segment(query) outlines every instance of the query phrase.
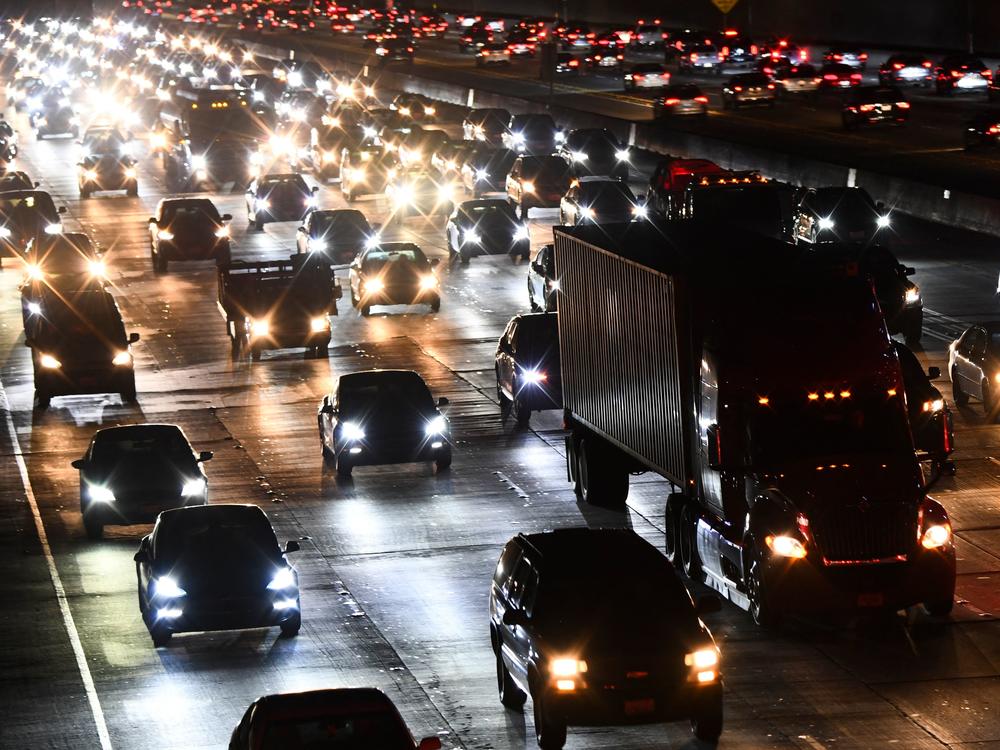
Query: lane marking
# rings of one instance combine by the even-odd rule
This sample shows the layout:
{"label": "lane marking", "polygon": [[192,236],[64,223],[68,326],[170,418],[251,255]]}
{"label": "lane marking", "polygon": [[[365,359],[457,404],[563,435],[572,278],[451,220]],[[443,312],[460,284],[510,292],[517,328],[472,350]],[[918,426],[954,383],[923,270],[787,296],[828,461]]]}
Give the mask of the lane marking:
{"label": "lane marking", "polygon": [[4,408],[6,425],[11,444],[11,448],[32,515],[62,617],[77,664],[95,723],[102,750],[112,750],[112,744],[101,704],[78,632],[68,602],[68,598],[55,562],[37,502],[33,492],[24,458],[17,436],[12,417],[12,409],[2,382],[0,382],[0,408]]}
{"label": "lane marking", "polygon": [[514,491],[520,499],[526,500],[530,500],[530,495],[502,472],[498,471],[494,471],[493,474],[497,477],[499,481],[506,485],[510,489]]}

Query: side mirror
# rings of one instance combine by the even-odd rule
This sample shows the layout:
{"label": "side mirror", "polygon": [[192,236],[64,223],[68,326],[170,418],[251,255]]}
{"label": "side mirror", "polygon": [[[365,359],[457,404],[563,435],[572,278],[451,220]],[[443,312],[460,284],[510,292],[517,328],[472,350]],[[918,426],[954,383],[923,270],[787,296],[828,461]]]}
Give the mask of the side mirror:
{"label": "side mirror", "polygon": [[305,233],[306,231],[306,227],[304,226],[300,226],[296,228],[296,232],[299,233]]}
{"label": "side mirror", "polygon": [[928,379],[933,380],[937,379],[941,377],[941,372],[939,367],[935,366],[928,367],[927,373]]}
{"label": "side mirror", "polygon": [[328,395],[323,397],[322,405],[320,410],[322,414],[329,415],[333,415],[335,412],[330,398]]}
{"label": "side mirror", "polygon": [[41,185],[40,181],[35,181],[33,184],[35,188],[41,187],[39,186]]}
{"label": "side mirror", "polygon": [[313,186],[311,189],[311,193],[315,194],[319,192],[319,187],[317,186]]}
{"label": "side mirror", "polygon": [[158,220],[154,217],[150,217],[147,222],[149,224],[154,225],[158,225]]}
{"label": "side mirror", "polygon": [[133,560],[138,563],[144,564],[148,564],[150,561],[148,552],[145,548],[140,548],[133,557]]}
{"label": "side mirror", "polygon": [[81,470],[87,465],[85,459],[81,458],[71,462],[71,465],[74,469]]}
{"label": "side mirror", "polygon": [[436,258],[434,258],[429,261],[431,267],[433,268],[437,267],[440,263],[440,259]]}
{"label": "side mirror", "polygon": [[67,210],[65,206],[60,206],[56,211],[60,214],[64,214]]}
{"label": "side mirror", "polygon": [[438,407],[442,407],[446,406],[450,403],[448,399],[445,397],[439,397],[438,401],[437,402]]}
{"label": "side mirror", "polygon": [[881,201],[877,201],[875,205],[876,205],[876,209],[881,213],[884,213],[886,208],[885,204]]}
{"label": "side mirror", "polygon": [[294,553],[300,551],[300,545],[298,541],[294,540],[287,540],[283,550],[284,554]]}
{"label": "side mirror", "polygon": [[29,338],[25,338],[24,343],[25,346],[29,348],[33,348],[33,340]]}
{"label": "side mirror", "polygon": [[915,267],[910,267],[904,266],[903,271],[904,275],[909,276],[915,275],[916,271]]}
{"label": "side mirror", "polygon": [[232,221],[232,215],[228,213],[224,213],[226,214],[222,214],[221,219],[224,221]]}
{"label": "side mirror", "polygon": [[128,344],[134,344],[140,340],[140,333],[134,332],[129,334],[128,339]]}
{"label": "side mirror", "polygon": [[442,746],[440,738],[436,737],[426,737],[421,739],[418,745],[418,750],[440,750]]}
{"label": "side mirror", "polygon": [[214,453],[211,451],[203,451],[199,453],[198,462],[205,462],[209,461],[214,457]]}
{"label": "side mirror", "polygon": [[523,611],[510,607],[505,610],[502,620],[504,625],[513,626],[518,626],[523,627],[527,625],[528,619],[526,615]]}
{"label": "side mirror", "polygon": [[704,595],[698,597],[695,602],[695,611],[699,616],[703,615],[716,613],[721,610],[721,602],[720,598],[714,595]]}
{"label": "side mirror", "polygon": [[711,424],[707,429],[707,448],[708,464],[710,469],[717,470],[722,469],[721,440],[721,436],[718,424]]}

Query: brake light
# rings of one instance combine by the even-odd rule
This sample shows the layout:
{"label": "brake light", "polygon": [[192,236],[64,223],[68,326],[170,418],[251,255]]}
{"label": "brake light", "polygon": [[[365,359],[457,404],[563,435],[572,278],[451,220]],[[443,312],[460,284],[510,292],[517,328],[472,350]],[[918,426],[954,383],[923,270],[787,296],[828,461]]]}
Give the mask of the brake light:
{"label": "brake light", "polygon": [[865,112],[869,112],[875,109],[875,104],[861,104],[860,107],[860,111]]}
{"label": "brake light", "polygon": [[767,86],[767,88],[772,90],[775,88],[775,84],[773,83],[769,83]]}
{"label": "brake light", "polygon": [[666,39],[668,38],[668,34],[664,32],[665,33],[661,33],[661,39],[667,40]]}
{"label": "brake light", "polygon": [[569,68],[570,67],[575,67],[579,66],[579,60],[575,59],[568,61]]}
{"label": "brake light", "polygon": [[839,61],[843,60],[843,55],[838,53],[837,53],[833,55],[832,54],[832,59]]}
{"label": "brake light", "polygon": [[707,96],[698,96],[693,100],[699,103],[707,104],[708,100]]}
{"label": "brake light", "polygon": [[690,58],[691,62],[696,62],[698,58],[698,54],[696,53],[691,53]]}
{"label": "brake light", "polygon": [[721,49],[720,55],[721,57],[725,57],[729,55],[729,50],[728,46],[723,46],[722,51]]}
{"label": "brake light", "polygon": [[850,78],[853,82],[854,80],[859,81],[862,79],[862,75],[859,73],[854,73],[850,75]]}
{"label": "brake light", "polygon": [[677,98],[668,98],[663,101],[666,106],[673,106],[679,104],[680,100]]}
{"label": "brake light", "polygon": [[991,78],[992,76],[992,71],[988,69],[982,71],[982,76],[987,78]]}
{"label": "brake light", "polygon": [[991,135],[996,135],[1000,134],[1000,125],[992,125],[986,132]]}
{"label": "brake light", "polygon": [[735,86],[733,91],[740,92],[744,89],[743,88],[742,86]]}
{"label": "brake light", "polygon": [[902,109],[909,109],[911,105],[910,104],[910,103],[905,101],[901,101],[896,103],[897,108]]}
{"label": "brake light", "polygon": [[670,78],[670,74],[669,72],[665,72],[661,74],[661,78],[668,81]]}
{"label": "brake light", "polygon": [[862,52],[857,58],[863,61],[864,61],[868,59],[868,54],[864,52]]}
{"label": "brake light", "polygon": [[932,67],[932,62],[928,60],[929,61],[925,61],[922,63],[923,67],[928,68],[928,69]]}
{"label": "brake light", "polygon": [[836,74],[828,73],[829,74],[824,74],[823,79],[829,81],[835,81],[839,78]]}
{"label": "brake light", "polygon": [[757,45],[751,45],[750,50],[751,55],[757,56],[759,52],[759,49]]}
{"label": "brake light", "polygon": [[951,72],[952,77],[959,78],[963,76],[963,71],[959,71],[953,70]]}
{"label": "brake light", "polygon": [[892,65],[893,69],[898,70],[902,69],[905,66],[901,63],[897,62]]}
{"label": "brake light", "polygon": [[642,80],[644,77],[644,75],[640,73],[636,73],[634,74],[633,75],[633,80]]}

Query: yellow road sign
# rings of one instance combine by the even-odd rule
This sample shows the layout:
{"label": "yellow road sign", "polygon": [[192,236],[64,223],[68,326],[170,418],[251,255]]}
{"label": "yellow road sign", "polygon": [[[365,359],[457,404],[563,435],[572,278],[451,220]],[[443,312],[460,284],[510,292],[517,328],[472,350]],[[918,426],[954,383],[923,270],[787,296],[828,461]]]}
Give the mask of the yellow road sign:
{"label": "yellow road sign", "polygon": [[728,14],[732,9],[738,2],[738,0],[712,0],[713,4],[724,14]]}

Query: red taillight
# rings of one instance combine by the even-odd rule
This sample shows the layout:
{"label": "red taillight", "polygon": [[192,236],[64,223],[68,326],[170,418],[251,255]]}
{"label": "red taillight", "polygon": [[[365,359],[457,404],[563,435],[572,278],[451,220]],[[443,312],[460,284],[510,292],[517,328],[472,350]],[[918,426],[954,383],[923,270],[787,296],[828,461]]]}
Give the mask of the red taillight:
{"label": "red taillight", "polygon": [[859,73],[854,73],[850,75],[850,77],[852,81],[859,81],[862,79],[862,75]]}
{"label": "red taillight", "polygon": [[571,67],[575,67],[579,66],[579,60],[575,59],[569,61],[568,65]]}
{"label": "red taillight", "polygon": [[661,74],[661,76],[665,81],[669,81],[670,77],[670,73],[669,72],[665,72]]}
{"label": "red taillight", "polygon": [[410,47],[408,47],[407,50],[410,54],[411,53],[414,51],[414,48]]}
{"label": "red taillight", "polygon": [[668,38],[668,34],[664,32],[665,33],[661,33],[661,39],[665,40]]}
{"label": "red taillight", "polygon": [[901,101],[896,103],[896,107],[900,109],[909,109],[911,105],[910,104],[910,103],[905,101]]}
{"label": "red taillight", "polygon": [[982,71],[982,76],[987,78],[991,78],[992,76],[992,71],[988,69]]}
{"label": "red taillight", "polygon": [[680,100],[677,98],[669,98],[664,100],[664,104],[667,106],[673,106],[679,104]]}
{"label": "red taillight", "polygon": [[586,33],[586,38],[590,39],[594,39],[596,36],[596,34],[592,32],[587,34]]}
{"label": "red taillight", "polygon": [[959,71],[953,70],[951,72],[951,76],[955,78],[960,78],[964,75],[963,71]]}
{"label": "red taillight", "polygon": [[735,86],[734,89],[735,92],[741,92],[743,89],[743,87],[741,86]]}
{"label": "red taillight", "polygon": [[834,81],[838,80],[838,76],[836,74],[828,73],[829,74],[824,74],[823,79],[829,81]]}
{"label": "red taillight", "polygon": [[691,53],[690,57],[690,61],[692,62],[696,62],[698,58],[698,54],[696,53]]}
{"label": "red taillight", "polygon": [[863,61],[864,61],[868,59],[868,54],[864,52],[862,52],[857,58]]}
{"label": "red taillight", "polygon": [[640,73],[635,73],[637,74],[633,74],[633,80],[642,80],[644,77],[644,75]]}
{"label": "red taillight", "polygon": [[772,90],[775,88],[775,84],[771,83],[770,82],[767,86],[767,88]]}
{"label": "red taillight", "polygon": [[838,53],[832,55],[832,59],[839,61],[843,60],[843,55]]}
{"label": "red taillight", "polygon": [[991,135],[996,135],[1000,134],[1000,125],[992,125],[986,132]]}
{"label": "red taillight", "polygon": [[693,100],[699,103],[707,104],[708,100],[707,96],[698,96]]}
{"label": "red taillight", "polygon": [[726,46],[724,46],[721,51],[720,54],[723,58],[724,57],[728,56],[729,52],[729,48]]}
{"label": "red taillight", "polygon": [[759,54],[759,49],[757,45],[751,45],[750,50],[750,54],[755,56]]}
{"label": "red taillight", "polygon": [[923,67],[928,68],[928,69],[932,67],[932,62],[928,60],[929,61],[925,61],[922,63]]}
{"label": "red taillight", "polygon": [[624,59],[624,55],[622,54],[618,54],[615,59],[622,60]]}
{"label": "red taillight", "polygon": [[874,110],[876,105],[872,104],[861,104],[860,107],[860,111],[865,112],[869,112]]}
{"label": "red taillight", "polygon": [[902,69],[905,66],[901,63],[897,62],[892,64],[893,69],[898,70]]}

